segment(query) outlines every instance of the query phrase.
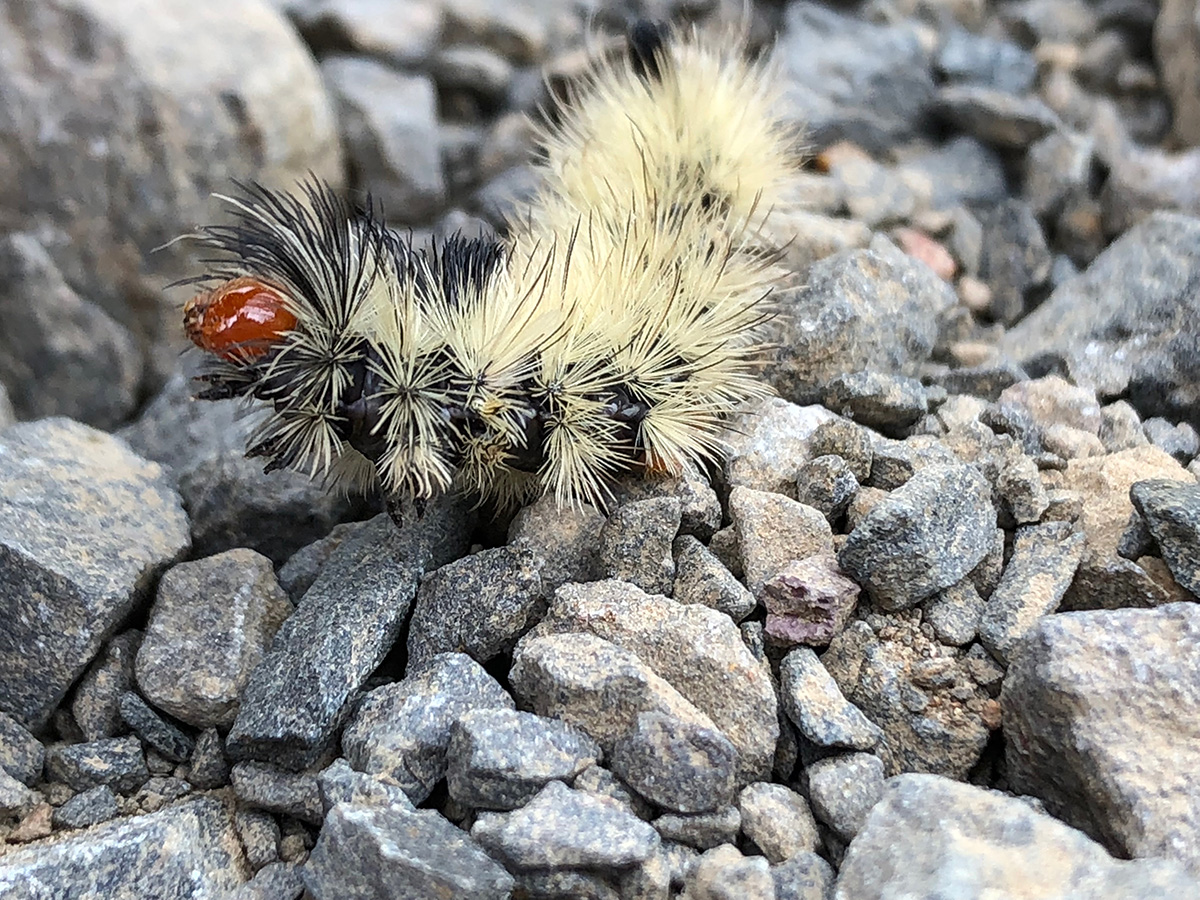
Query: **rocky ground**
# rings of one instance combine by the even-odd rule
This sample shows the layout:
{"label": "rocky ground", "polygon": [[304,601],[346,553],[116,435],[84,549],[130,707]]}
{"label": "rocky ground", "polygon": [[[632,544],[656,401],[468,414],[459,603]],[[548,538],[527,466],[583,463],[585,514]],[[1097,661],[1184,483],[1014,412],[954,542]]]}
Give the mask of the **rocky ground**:
{"label": "rocky ground", "polygon": [[399,529],[373,500],[345,500],[294,474],[264,475],[240,454],[247,423],[225,404],[191,403],[173,279],[197,270],[178,234],[219,215],[210,194],[242,176],[284,186],[307,172],[381,197],[393,223],[421,234],[492,225],[531,189],[529,112],[580,68],[582,43],[637,12],[691,19],[741,13],[741,2],[643,0],[586,5],[561,0],[0,1],[0,747],[0,894],[6,898],[648,898],[814,900],[925,897],[1103,900],[1200,896],[1200,68],[1196,0],[910,0],[752,6],[755,39],[774,43],[790,118],[806,123],[811,156],[795,212],[769,378],[780,395],[731,422],[728,459],[712,476],[622,485],[610,515],[537,504],[499,523],[448,500]]}

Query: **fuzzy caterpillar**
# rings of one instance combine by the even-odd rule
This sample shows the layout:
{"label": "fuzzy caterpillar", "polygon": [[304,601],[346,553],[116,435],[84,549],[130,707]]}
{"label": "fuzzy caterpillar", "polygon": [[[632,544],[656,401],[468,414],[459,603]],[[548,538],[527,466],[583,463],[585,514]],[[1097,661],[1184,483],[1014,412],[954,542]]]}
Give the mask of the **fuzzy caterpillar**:
{"label": "fuzzy caterpillar", "polygon": [[507,504],[551,492],[558,502],[605,505],[611,480],[630,469],[674,473],[718,455],[722,418],[742,402],[770,392],[754,375],[759,327],[770,313],[766,300],[778,272],[764,225],[786,195],[795,170],[793,137],[773,114],[774,99],[765,68],[745,62],[741,44],[692,35],[668,36],[642,23],[630,32],[629,52],[597,64],[541,134],[543,187],[528,209],[509,223],[507,239],[452,237],[418,249],[389,231],[370,209],[356,212],[316,182],[291,195],[254,186],[232,199],[233,224],[205,227],[201,238],[212,251],[204,281],[217,286],[190,301],[184,316],[189,337],[210,354],[200,398],[256,398],[271,409],[246,452],[267,459],[267,469],[298,468],[352,487],[378,483],[387,493],[422,501],[454,488]]}

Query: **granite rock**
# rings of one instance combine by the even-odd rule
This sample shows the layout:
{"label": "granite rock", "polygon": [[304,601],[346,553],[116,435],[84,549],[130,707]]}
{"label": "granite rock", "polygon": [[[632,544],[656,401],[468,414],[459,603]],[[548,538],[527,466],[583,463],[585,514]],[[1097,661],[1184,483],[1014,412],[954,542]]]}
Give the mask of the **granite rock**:
{"label": "granite rock", "polygon": [[837,884],[838,900],[877,900],[896,895],[927,896],[937,892],[968,896],[1002,896],[1016,900],[1083,900],[1089,898],[1120,900],[1194,892],[1194,883],[1178,866],[1161,860],[1123,861],[1114,859],[1085,835],[1040,812],[1021,800],[934,775],[906,774],[887,780],[881,801],[875,805],[844,858]]}
{"label": "granite rock", "polygon": [[1200,858],[1200,799],[1194,774],[1200,751],[1200,611],[1194,603],[1174,603],[1152,610],[1100,610],[1060,614],[1043,618],[1015,650],[1002,693],[1009,779],[1015,788],[1041,798],[1053,814],[1087,832],[1120,856],[1166,856],[1178,859],[1195,869]]}
{"label": "granite rock", "polygon": [[376,898],[383,900],[444,896],[474,900],[503,900],[512,894],[513,880],[503,867],[477,846],[470,837],[433,810],[416,811],[339,803],[331,809],[312,854],[302,871],[305,886],[317,900]]}
{"label": "granite rock", "polygon": [[452,799],[473,809],[511,810],[523,805],[551,781],[557,780],[569,783],[582,771],[599,760],[601,752],[597,744],[579,730],[561,721],[503,708],[485,708],[467,711],[452,724],[447,752],[447,786]]}
{"label": "granite rock", "polygon": [[464,652],[481,663],[511,650],[544,602],[540,570],[541,560],[530,547],[511,546],[484,550],[443,565],[424,577],[417,592],[408,633],[408,674],[418,672],[441,652]]}
{"label": "granite rock", "polygon": [[0,709],[30,728],[40,728],[121,621],[143,601],[159,572],[189,548],[188,522],[177,493],[171,488],[161,468],[134,455],[125,442],[66,419],[47,419],[9,427],[0,438],[0,614],[10,623],[0,640]]}
{"label": "granite rock", "polygon": [[879,504],[855,527],[837,557],[842,570],[866,588],[874,600],[884,609],[897,610],[909,607],[966,576],[987,554],[995,524],[995,511],[991,502],[991,487],[975,467],[964,465],[930,465],[920,470]]}
{"label": "granite rock", "polygon": [[12,850],[0,858],[0,894],[19,900],[34,900],[45,897],[223,897],[243,883],[250,875],[232,820],[231,803],[213,795],[184,802],[154,813],[112,821],[50,843]]}
{"label": "granite rock", "polygon": [[362,699],[342,735],[342,746],[346,758],[355,769],[384,779],[400,786],[414,803],[423,802],[446,773],[446,753],[453,724],[459,717],[473,709],[513,709],[513,700],[483,668],[463,653],[447,653],[436,656],[424,670],[399,682],[375,688]]}
{"label": "granite rock", "polygon": [[386,515],[377,516],[370,525],[339,546],[297,608],[278,631],[269,651],[251,673],[225,747],[232,759],[263,759],[298,770],[316,761],[347,714],[350,699],[385,656],[397,638],[423,573],[461,554],[465,537],[461,507],[452,502],[431,505],[424,517],[399,530]]}
{"label": "granite rock", "polygon": [[250,549],[234,549],[208,558],[173,566],[159,582],[157,594],[136,659],[136,675],[139,688],[156,707],[197,728],[232,725],[237,713],[239,697],[256,665],[261,661],[281,624],[294,610],[278,583],[270,560]]}
{"label": "granite rock", "polygon": [[633,652],[708,717],[738,750],[738,782],[746,783],[769,772],[778,734],[776,694],[765,668],[747,651],[737,627],[727,616],[699,605],[683,605],[667,598],[646,594],[635,587],[614,580],[585,585],[567,585],[557,591],[545,620],[532,633],[589,632]]}

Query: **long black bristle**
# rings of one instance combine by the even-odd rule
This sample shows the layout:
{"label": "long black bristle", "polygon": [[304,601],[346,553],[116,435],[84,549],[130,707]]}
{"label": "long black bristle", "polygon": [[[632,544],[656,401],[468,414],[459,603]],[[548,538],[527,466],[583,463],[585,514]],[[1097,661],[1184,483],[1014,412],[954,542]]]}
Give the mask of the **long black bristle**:
{"label": "long black bristle", "polygon": [[645,81],[661,81],[660,57],[666,40],[667,30],[662,24],[646,19],[639,19],[633,23],[628,30],[627,39],[633,70],[637,77]]}

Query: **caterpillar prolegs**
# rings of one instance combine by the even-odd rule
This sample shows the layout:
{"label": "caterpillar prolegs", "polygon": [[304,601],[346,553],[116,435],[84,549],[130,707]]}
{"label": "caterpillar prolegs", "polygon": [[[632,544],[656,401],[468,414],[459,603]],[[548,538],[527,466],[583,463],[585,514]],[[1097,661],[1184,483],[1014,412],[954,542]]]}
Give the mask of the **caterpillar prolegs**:
{"label": "caterpillar prolegs", "polygon": [[786,200],[796,170],[794,136],[779,117],[767,67],[747,60],[740,42],[641,24],[630,30],[627,52],[598,60],[540,130],[540,191],[500,237],[451,237],[420,247],[394,233],[368,208],[355,210],[318,182],[288,194],[253,186],[228,199],[233,221],[203,229],[210,289],[191,299],[184,314],[187,333],[209,355],[200,398],[251,397],[270,410],[246,452],[267,459],[267,469],[296,468],[352,486],[377,482],[387,494],[421,501],[452,489],[507,503],[551,492],[558,502],[604,505],[613,479],[629,470],[672,473],[718,456],[723,418],[740,404],[770,391],[755,375],[761,333],[779,271],[768,219]]}

